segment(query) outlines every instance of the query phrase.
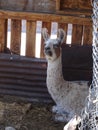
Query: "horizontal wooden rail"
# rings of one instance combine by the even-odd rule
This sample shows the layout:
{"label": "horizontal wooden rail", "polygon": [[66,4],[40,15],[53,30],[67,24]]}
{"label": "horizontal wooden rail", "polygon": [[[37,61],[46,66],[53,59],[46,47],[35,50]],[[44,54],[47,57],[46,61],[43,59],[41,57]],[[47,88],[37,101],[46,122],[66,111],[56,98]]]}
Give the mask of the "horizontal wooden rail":
{"label": "horizontal wooden rail", "polygon": [[92,25],[92,19],[90,18],[81,17],[77,16],[71,16],[63,15],[53,14],[39,13],[24,12],[17,12],[5,10],[0,10],[0,18],[7,19],[22,19],[35,21],[39,21],[41,20],[45,22],[52,22],[50,21],[54,22],[67,23],[77,24],[84,25]]}

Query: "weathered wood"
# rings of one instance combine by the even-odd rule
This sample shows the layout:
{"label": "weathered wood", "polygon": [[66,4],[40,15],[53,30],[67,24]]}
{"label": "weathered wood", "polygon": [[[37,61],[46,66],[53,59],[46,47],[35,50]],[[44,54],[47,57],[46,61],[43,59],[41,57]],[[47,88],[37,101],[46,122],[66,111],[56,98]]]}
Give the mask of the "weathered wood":
{"label": "weathered wood", "polygon": [[[51,22],[43,22],[42,24],[42,28],[47,28],[48,30],[49,35],[51,32]],[[41,49],[40,56],[41,58],[45,57],[44,52],[44,41],[42,37],[41,39]]]}
{"label": "weathered wood", "polygon": [[6,48],[7,40],[7,20],[5,19],[0,19],[0,52],[4,52],[5,46]]}
{"label": "weathered wood", "polygon": [[34,6],[34,11],[39,12],[43,12],[54,13],[56,9],[56,1],[54,0],[33,0]]}
{"label": "weathered wood", "polygon": [[[28,26],[27,24],[27,32],[26,36],[27,34],[26,49],[26,56],[35,56],[35,34],[36,26],[35,23],[32,22],[35,21],[42,21],[43,24],[42,27],[47,27],[50,32],[51,26],[51,22],[55,22],[59,23],[59,29],[60,27],[63,28],[67,33],[67,27],[69,23],[74,24],[73,26],[74,26],[73,30],[72,39],[72,44],[81,44],[82,38],[82,32],[83,30],[82,25],[87,26],[85,25],[89,26],[92,25],[92,21],[91,18],[87,17],[84,17],[84,15],[81,17],[80,15],[70,16],[69,14],[69,17],[67,13],[67,15],[58,14],[60,15],[54,14],[37,13],[24,12],[20,12],[8,11],[0,10],[0,18],[4,18],[8,19],[9,18],[14,19],[18,21],[20,20],[20,21],[24,19],[31,22]],[[14,51],[16,53],[20,54],[19,48],[21,47],[18,45],[18,49],[14,49],[17,48],[17,47],[14,46],[17,45],[16,42],[15,44],[16,40],[14,40],[12,40],[16,38],[12,38],[11,41],[11,46],[12,44],[11,48],[13,52]],[[58,8],[59,9],[63,1],[57,0],[56,1],[56,5]],[[44,52],[43,54],[44,45],[42,40],[41,49],[41,57],[44,57]],[[11,36],[19,37],[18,36],[14,36],[18,33],[15,33],[13,35],[13,31]],[[20,43],[19,40],[21,36],[21,34],[18,40],[17,41],[19,42],[17,42],[18,44]],[[74,2],[74,6],[76,3],[74,1],[70,1],[69,3]],[[31,23],[34,24],[34,25],[31,25]],[[35,26],[35,27],[31,27],[31,26]],[[66,43],[66,39],[65,37],[65,41]],[[68,2],[68,1],[69,0],[65,1]],[[12,41],[14,42],[13,44]],[[16,31],[17,32],[17,28]],[[33,33],[33,37],[32,35]],[[78,11],[79,13],[79,10]],[[14,29],[13,30],[14,32]],[[85,37],[84,38],[85,40]]]}
{"label": "weathered wood", "polygon": [[73,1],[73,0],[70,1],[66,0],[68,1],[63,0],[59,1],[61,0],[45,0],[47,1],[43,0],[21,0],[19,1],[15,0],[11,1],[13,0],[9,0],[3,1],[5,0],[0,0],[0,9],[7,10],[19,11],[32,12],[40,12],[38,13],[43,12],[50,13],[65,14],[70,14],[72,13],[74,15],[78,14],[81,15],[88,15],[89,13],[89,17],[90,16],[92,12],[91,11],[91,6],[89,0],[86,1],[82,0],[78,1],[80,0]]}
{"label": "weathered wood", "polygon": [[80,9],[84,9],[88,10],[92,9],[91,2],[90,0],[78,0],[78,6]]}
{"label": "weathered wood", "polygon": [[82,11],[80,11],[76,9],[77,10],[67,9],[65,10],[61,10],[57,11],[57,14],[64,15],[73,16],[77,17],[75,16],[79,16],[81,18],[86,18],[86,17],[90,18],[92,13],[92,10],[88,11],[85,11],[85,12],[81,10]]}
{"label": "weathered wood", "polygon": [[76,1],[72,0],[61,0],[60,3],[60,10],[56,12],[59,14],[64,14],[76,16],[77,15],[81,17],[90,17],[92,13],[92,9],[90,0],[85,0],[87,1],[83,0],[74,0]]}
{"label": "weathered wood", "polygon": [[92,44],[92,26],[84,26],[83,29],[83,44]]}
{"label": "weathered wood", "polygon": [[21,20],[13,20],[15,19],[11,20],[11,51],[17,54],[20,54],[21,40]]}
{"label": "weathered wood", "polygon": [[68,24],[67,23],[63,24],[64,23],[58,23],[58,28],[62,28],[65,32],[66,33],[65,38],[65,39],[64,43],[66,43],[67,36]]}
{"label": "weathered wood", "polygon": [[55,12],[56,6],[56,1],[54,0],[5,0],[7,1],[3,0],[0,0],[0,8],[3,9],[7,10],[22,11],[29,11],[33,12],[31,11],[44,12],[51,12],[51,13]]}
{"label": "weathered wood", "polygon": [[60,0],[56,0],[56,11],[59,11],[60,9]]}
{"label": "weathered wood", "polygon": [[78,25],[74,24],[73,26],[72,33],[72,44],[76,44],[81,45],[82,41],[83,30],[83,26],[82,25]]}
{"label": "weathered wood", "polygon": [[83,0],[74,0],[76,1],[72,0],[61,0],[60,5],[62,10],[65,10],[66,8],[75,9],[82,10],[80,9],[84,10],[82,9],[86,10],[84,9],[89,10],[93,7],[91,7],[91,3],[90,0],[85,0],[87,1]]}
{"label": "weathered wood", "polygon": [[75,0],[61,0],[60,3],[61,9],[63,10],[67,8],[77,8],[78,6],[78,1],[77,0],[73,1]]}
{"label": "weathered wood", "polygon": [[31,21],[27,21],[26,28],[26,56],[36,57],[35,56],[35,45],[36,31],[36,22],[34,21],[35,22]]}
{"label": "weathered wood", "polygon": [[66,23],[78,24],[85,25],[92,25],[92,20],[91,18],[87,18],[78,16],[72,16],[62,15],[50,14],[36,13],[23,12],[19,12],[9,11],[0,10],[0,18],[2,18],[9,19],[7,18],[14,19],[23,19],[27,20],[40,21],[40,20],[46,22],[51,22]]}

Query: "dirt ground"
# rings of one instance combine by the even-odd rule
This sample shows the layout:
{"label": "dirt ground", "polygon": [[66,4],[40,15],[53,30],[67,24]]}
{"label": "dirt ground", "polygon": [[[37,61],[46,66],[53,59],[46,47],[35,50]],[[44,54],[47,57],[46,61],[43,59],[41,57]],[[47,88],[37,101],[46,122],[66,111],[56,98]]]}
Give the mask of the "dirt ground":
{"label": "dirt ground", "polygon": [[63,130],[65,123],[55,122],[53,118],[53,113],[51,112],[52,104],[47,104],[33,103],[29,103],[21,101],[21,99],[16,97],[10,96],[0,96],[0,130],[5,130],[5,127],[9,126],[13,127],[17,130]]}

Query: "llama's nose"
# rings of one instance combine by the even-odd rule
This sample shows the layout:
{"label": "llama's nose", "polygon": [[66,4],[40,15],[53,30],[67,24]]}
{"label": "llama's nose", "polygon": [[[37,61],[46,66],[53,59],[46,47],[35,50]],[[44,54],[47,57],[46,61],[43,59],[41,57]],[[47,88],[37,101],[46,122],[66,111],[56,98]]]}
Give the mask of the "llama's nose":
{"label": "llama's nose", "polygon": [[45,50],[50,50],[50,47],[47,47],[46,45]]}

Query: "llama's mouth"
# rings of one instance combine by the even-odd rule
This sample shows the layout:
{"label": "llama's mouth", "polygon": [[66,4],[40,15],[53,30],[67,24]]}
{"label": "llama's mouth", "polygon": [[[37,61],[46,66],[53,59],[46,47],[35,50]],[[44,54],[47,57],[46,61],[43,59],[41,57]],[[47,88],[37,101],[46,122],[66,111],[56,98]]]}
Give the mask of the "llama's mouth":
{"label": "llama's mouth", "polygon": [[52,52],[50,50],[46,50],[44,51],[45,55],[52,57],[50,56],[52,56]]}

